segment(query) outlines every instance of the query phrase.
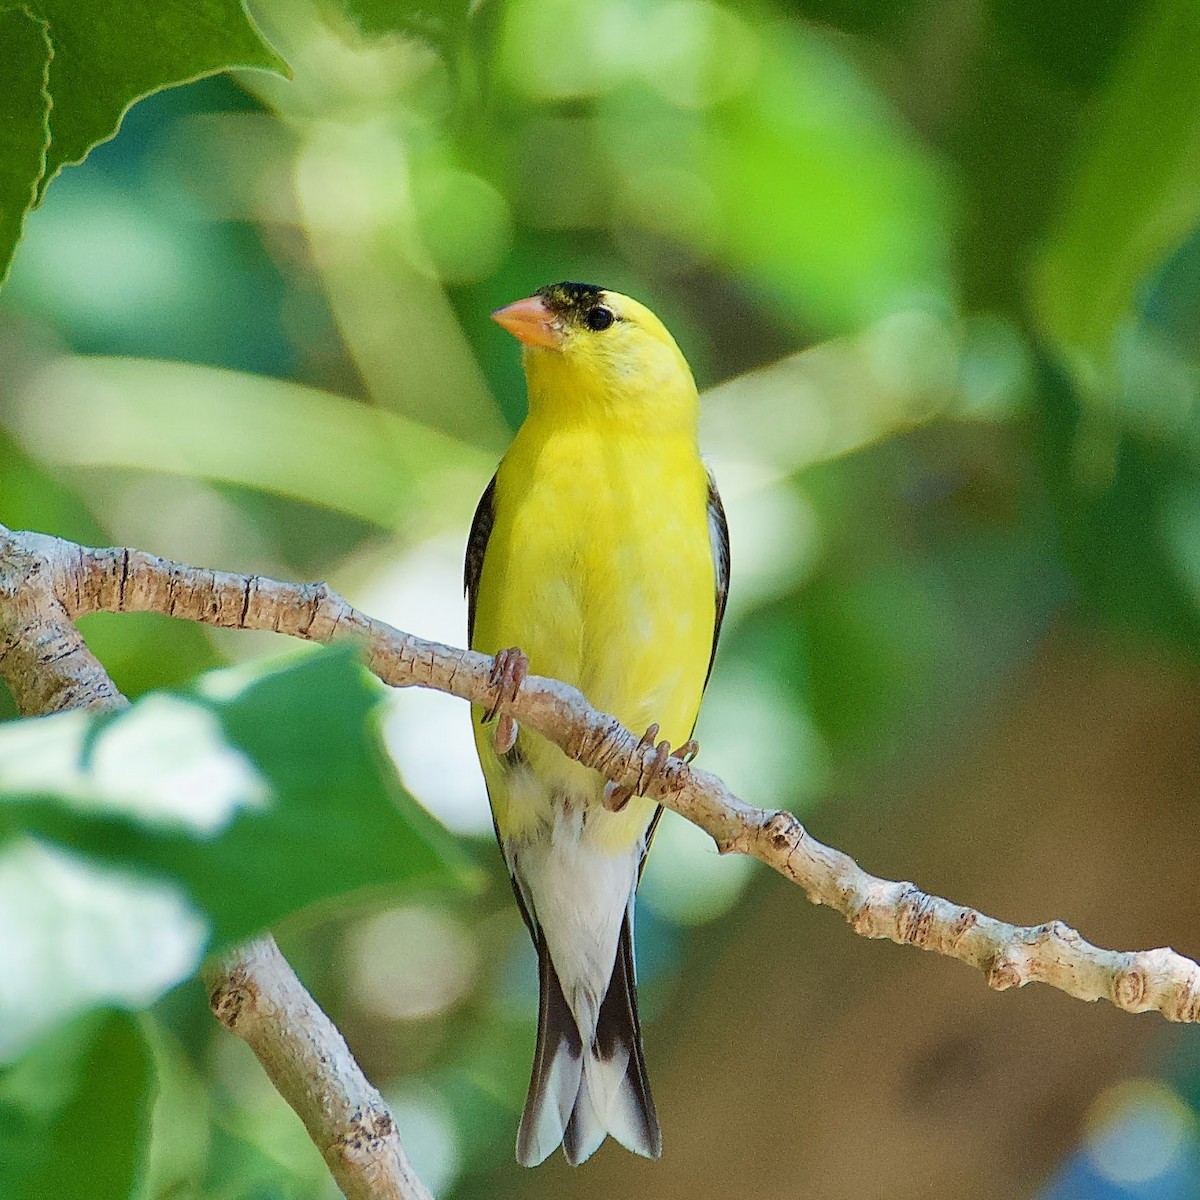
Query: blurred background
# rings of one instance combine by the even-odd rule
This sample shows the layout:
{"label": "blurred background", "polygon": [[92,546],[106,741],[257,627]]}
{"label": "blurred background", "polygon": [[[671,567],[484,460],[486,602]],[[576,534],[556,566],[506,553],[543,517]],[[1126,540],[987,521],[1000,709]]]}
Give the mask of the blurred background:
{"label": "blurred background", "polygon": [[[672,328],[705,391],[702,440],[722,486],[733,536],[733,585],[724,641],[699,729],[703,763],[756,805],[788,807],[866,866],[1019,923],[1063,918],[1102,946],[1200,951],[1200,107],[1200,17],[1190,0],[760,0],[490,0],[432,4],[400,35],[387,5],[259,0],[249,7],[295,71],[291,82],[252,72],[171,89],[133,107],[118,137],[63,174],[33,217],[0,302],[0,512],[5,523],[231,569],[331,582],[367,611],[423,636],[462,645],[461,553],[475,503],[524,408],[517,349],[487,313],[555,279],[583,279],[637,295]],[[1200,1033],[1032,988],[998,996],[961,965],[858,939],[836,918],[668,813],[639,900],[638,953],[647,1050],[667,1151],[652,1165],[608,1144],[584,1170],[516,1168],[512,1150],[537,1016],[534,960],[499,862],[462,704],[409,691],[385,699],[381,732],[407,787],[489,870],[487,888],[296,919],[277,932],[286,953],[392,1103],[418,1171],[441,1198],[603,1196],[1176,1198],[1200,1196]],[[172,992],[152,1013],[161,1071],[152,1195],[325,1200],[335,1194],[319,1157],[244,1045],[216,1026],[194,982]],[[283,640],[138,617],[92,618],[83,631],[127,693],[178,684],[209,667],[290,650]]]}

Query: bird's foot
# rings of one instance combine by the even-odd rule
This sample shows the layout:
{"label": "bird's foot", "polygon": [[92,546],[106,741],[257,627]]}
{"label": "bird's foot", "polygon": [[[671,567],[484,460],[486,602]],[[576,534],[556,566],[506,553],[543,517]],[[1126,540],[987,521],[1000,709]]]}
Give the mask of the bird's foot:
{"label": "bird's foot", "polygon": [[[610,780],[606,783],[602,795],[602,803],[609,812],[620,812],[627,804],[634,793],[635,788],[622,786]],[[650,725],[640,739],[637,748],[639,752],[653,745],[659,731],[659,725],[655,723]],[[656,761],[658,751],[656,747]]]}
{"label": "bird's foot", "polygon": [[493,747],[496,753],[502,756],[511,751],[516,742],[518,727],[514,718],[503,710],[514,701],[521,685],[529,674],[529,660],[519,648],[513,647],[499,650],[494,657],[488,681],[496,691],[494,702],[481,719],[485,724],[499,716],[493,736]]}
{"label": "bird's foot", "polygon": [[602,804],[609,812],[619,812],[625,807],[636,790],[643,794],[650,783],[664,775],[670,758],[674,757],[685,763],[690,763],[699,751],[699,744],[691,739],[672,754],[669,742],[664,740],[655,744],[659,728],[659,724],[652,724],[641,737],[638,744],[638,752],[654,746],[654,755],[644,769],[636,789],[619,785],[612,781],[606,783],[602,796]]}
{"label": "bird's foot", "polygon": [[690,739],[674,751],[672,756],[679,759],[686,765],[694,761],[699,752],[700,748],[699,742],[694,739]]}

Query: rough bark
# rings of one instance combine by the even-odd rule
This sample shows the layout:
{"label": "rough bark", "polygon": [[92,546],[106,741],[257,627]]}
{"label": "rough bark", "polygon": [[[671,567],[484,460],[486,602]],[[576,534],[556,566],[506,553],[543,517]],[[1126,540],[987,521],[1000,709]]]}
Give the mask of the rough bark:
{"label": "rough bark", "polygon": [[248,1043],[274,1085],[303,1122],[347,1200],[431,1200],[430,1194],[415,1174],[404,1152],[395,1120],[377,1090],[366,1080],[337,1028],[306,991],[271,937],[264,937],[242,945],[207,975],[212,1011],[224,1025]]}

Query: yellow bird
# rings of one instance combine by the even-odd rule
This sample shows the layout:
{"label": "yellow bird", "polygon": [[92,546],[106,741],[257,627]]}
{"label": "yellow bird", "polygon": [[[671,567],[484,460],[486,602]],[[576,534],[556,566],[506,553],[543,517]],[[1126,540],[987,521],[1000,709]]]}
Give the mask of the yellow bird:
{"label": "yellow bird", "polygon": [[[690,369],[670,334],[653,313],[631,298],[590,285],[565,281],[494,312],[493,318],[522,342],[529,406],[527,417],[477,506],[464,562],[470,646],[499,658],[510,687],[528,670],[576,685],[595,706],[629,726],[677,745],[690,738],[716,650],[728,586],[728,535],[722,504],[697,447],[698,396]],[[540,1004],[532,1077],[517,1140],[517,1161],[536,1166],[562,1142],[569,1163],[584,1162],[608,1136],[647,1158],[661,1155],[661,1135],[646,1075],[636,1004],[633,949],[633,906],[640,870],[661,810],[648,798],[623,794],[533,731],[521,728],[513,741],[511,720],[476,707],[472,724],[500,845],[539,960]]]}

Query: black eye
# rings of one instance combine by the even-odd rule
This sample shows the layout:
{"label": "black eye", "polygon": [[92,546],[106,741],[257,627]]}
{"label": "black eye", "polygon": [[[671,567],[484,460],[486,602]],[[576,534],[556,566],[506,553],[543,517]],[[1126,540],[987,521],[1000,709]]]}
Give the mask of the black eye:
{"label": "black eye", "polygon": [[597,332],[603,331],[611,327],[615,320],[615,315],[611,310],[601,305],[596,305],[589,309],[585,315],[585,323],[590,330]]}

